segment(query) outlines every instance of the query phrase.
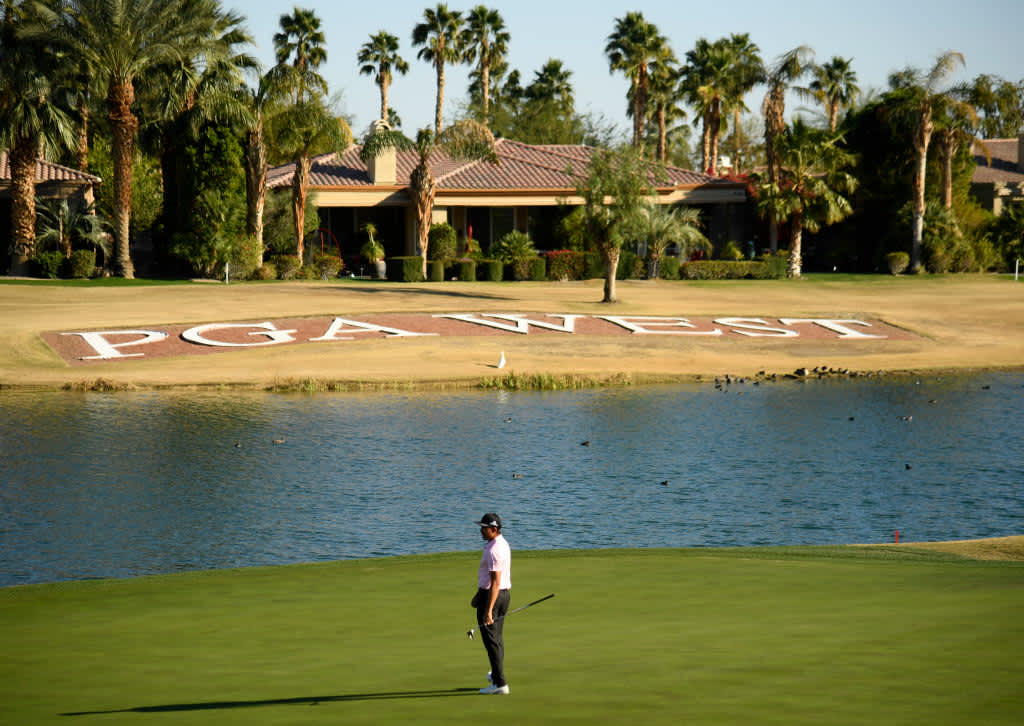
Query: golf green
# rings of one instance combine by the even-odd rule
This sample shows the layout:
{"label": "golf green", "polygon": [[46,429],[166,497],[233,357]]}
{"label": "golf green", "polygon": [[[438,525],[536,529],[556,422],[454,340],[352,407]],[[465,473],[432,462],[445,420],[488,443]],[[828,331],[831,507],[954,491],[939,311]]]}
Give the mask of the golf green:
{"label": "golf green", "polygon": [[475,724],[494,719],[506,724],[1019,724],[1024,722],[1024,618],[1024,562],[979,562],[912,548],[808,548],[514,552],[512,608],[552,592],[557,597],[511,617],[506,626],[508,697],[480,697],[488,665],[481,643],[465,636],[475,622],[470,606],[478,554],[464,553],[181,574],[127,580],[74,582],[0,589],[0,724],[380,724],[384,723]]}

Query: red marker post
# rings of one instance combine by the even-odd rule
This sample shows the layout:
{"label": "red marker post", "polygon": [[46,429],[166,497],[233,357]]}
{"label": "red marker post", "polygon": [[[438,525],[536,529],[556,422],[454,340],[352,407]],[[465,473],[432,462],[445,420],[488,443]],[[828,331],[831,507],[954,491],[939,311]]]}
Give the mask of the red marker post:
{"label": "red marker post", "polygon": [[900,543],[899,542],[899,531],[895,529],[894,535],[894,539],[896,544]]}

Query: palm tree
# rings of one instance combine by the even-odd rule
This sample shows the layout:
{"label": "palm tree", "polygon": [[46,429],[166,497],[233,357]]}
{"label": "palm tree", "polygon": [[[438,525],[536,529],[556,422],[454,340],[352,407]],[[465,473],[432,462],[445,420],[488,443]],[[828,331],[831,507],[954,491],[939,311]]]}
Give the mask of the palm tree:
{"label": "palm tree", "polygon": [[890,119],[907,124],[911,129],[911,139],[916,157],[912,181],[913,199],[912,241],[910,269],[913,273],[919,271],[921,264],[921,245],[925,208],[925,184],[928,149],[934,129],[934,112],[937,106],[950,97],[938,88],[958,66],[964,64],[963,55],[954,51],[947,51],[939,56],[927,74],[913,67],[891,75],[889,83],[892,88],[889,98],[887,114]]}
{"label": "palm tree", "polygon": [[755,176],[758,193],[758,208],[762,215],[772,219],[788,220],[790,228],[790,239],[788,269],[789,277],[800,278],[802,270],[802,233],[804,229],[815,232],[822,227],[836,223],[852,213],[852,205],[846,196],[856,189],[856,179],[844,170],[852,161],[852,155],[838,146],[841,138],[819,129],[814,129],[798,119],[775,138],[776,168],[777,182],[766,176]]}
{"label": "palm tree", "polygon": [[427,272],[428,239],[436,189],[431,166],[442,157],[460,160],[483,160],[498,164],[493,135],[486,126],[471,120],[462,120],[448,127],[440,134],[436,134],[429,128],[420,129],[414,142],[399,132],[388,129],[383,125],[376,126],[373,134],[367,138],[360,152],[360,157],[365,163],[390,149],[416,151],[417,163],[411,174],[410,185],[416,207],[418,252],[422,258],[422,273],[425,279]]}
{"label": "palm tree", "polygon": [[78,198],[71,199],[50,200],[39,205],[38,241],[40,245],[54,243],[66,258],[70,258],[73,247],[85,245],[102,250],[105,261],[111,253],[108,237],[99,218],[95,213],[95,205]]}
{"label": "palm tree", "polygon": [[330,152],[340,153],[352,143],[351,130],[346,122],[331,111],[322,98],[316,97],[292,105],[275,118],[275,131],[279,148],[295,163],[292,179],[292,204],[293,222],[296,239],[296,255],[304,261],[304,245],[305,211],[313,156]]}
{"label": "palm tree", "polygon": [[434,135],[440,135],[443,124],[443,113],[445,82],[445,64],[450,63],[459,63],[463,55],[463,20],[460,12],[449,10],[446,4],[439,3],[435,9],[425,9],[424,14],[424,21],[415,26],[412,35],[413,46],[424,46],[417,52],[417,57],[430,63],[434,66],[436,74],[436,95]]}
{"label": "palm tree", "polygon": [[730,35],[725,41],[732,61],[729,74],[730,86],[729,93],[733,115],[733,168],[736,173],[740,171],[739,163],[742,157],[741,116],[746,109],[743,99],[753,88],[765,80],[765,70],[758,45],[752,42],[748,33]]}
{"label": "palm tree", "polygon": [[733,56],[724,38],[712,43],[703,38],[699,38],[694,48],[686,53],[687,64],[683,70],[683,86],[691,102],[699,111],[702,124],[702,171],[712,175],[716,174],[719,141],[723,110],[733,104],[732,94],[734,86],[730,75],[734,64]]}
{"label": "palm tree", "polygon": [[661,176],[661,168],[644,159],[639,149],[627,147],[619,151],[595,149],[584,173],[576,179],[576,193],[582,200],[580,215],[585,232],[600,253],[605,264],[604,303],[618,303],[616,288],[616,273],[623,243],[631,230],[635,228],[637,216],[644,205],[654,198],[654,184]]}
{"label": "palm tree", "polygon": [[838,124],[838,114],[841,109],[852,107],[860,93],[857,83],[857,73],[851,68],[852,59],[846,59],[836,56],[823,65],[811,65],[811,72],[814,77],[807,89],[809,95],[824,106],[826,110],[829,130],[834,134]]}
{"label": "palm tree", "polygon": [[574,110],[574,91],[571,81],[572,71],[565,68],[562,61],[558,59],[551,58],[536,72],[533,80],[525,90],[524,95],[527,100],[555,103],[567,115],[571,115]]}
{"label": "palm tree", "polygon": [[643,129],[647,115],[647,105],[649,90],[650,65],[658,58],[662,50],[667,44],[667,39],[658,32],[656,26],[646,21],[641,12],[629,12],[624,17],[616,19],[614,32],[608,36],[605,51],[609,61],[610,72],[621,71],[630,79],[630,90],[627,96],[630,100],[630,107],[634,125],[633,134],[633,146],[640,146],[643,136]]}
{"label": "palm tree", "polygon": [[[762,114],[764,118],[765,149],[768,179],[773,184],[778,184],[779,179],[777,174],[778,158],[774,148],[774,140],[786,129],[785,114],[785,95],[790,85],[802,76],[813,56],[814,52],[809,46],[798,46],[779,57],[769,70],[767,76],[768,89],[762,105]],[[778,246],[778,232],[775,218],[768,214],[770,249],[775,252]]]}
{"label": "palm tree", "polygon": [[118,273],[127,278],[135,277],[130,251],[130,222],[132,210],[132,165],[139,122],[132,109],[135,98],[135,81],[149,70],[165,62],[182,62],[197,55],[215,39],[214,32],[219,15],[217,3],[213,0],[70,0],[57,7],[43,10],[45,34],[63,45],[72,56],[80,58],[107,89],[108,116],[112,135],[115,258]]}
{"label": "palm tree", "polygon": [[391,124],[389,111],[388,94],[394,72],[404,75],[409,71],[409,64],[398,54],[399,48],[399,39],[381,29],[376,35],[370,36],[370,40],[363,44],[357,56],[357,61],[361,64],[360,73],[364,75],[375,75],[375,83],[379,86],[381,99],[380,119]]}
{"label": "palm tree", "polygon": [[680,258],[686,259],[691,249],[698,248],[710,251],[711,243],[700,230],[702,225],[699,210],[693,207],[671,207],[654,203],[646,203],[641,209],[631,234],[638,242],[646,244],[648,260],[648,279],[658,279],[660,274],[660,262],[670,244],[678,245]]}
{"label": "palm tree", "polygon": [[[942,204],[945,209],[952,209],[953,160],[959,149],[973,140],[972,129],[976,127],[979,121],[977,112],[971,104],[949,95],[940,98],[936,107],[935,120],[935,137],[941,161],[942,173]],[[987,155],[988,151],[982,141],[977,141],[978,144]]]}
{"label": "palm tree", "polygon": [[8,149],[11,178],[12,274],[22,275],[27,272],[28,261],[34,251],[36,218],[35,189],[37,160],[41,152],[53,156],[64,148],[72,149],[75,141],[74,126],[69,114],[56,103],[53,86],[46,72],[54,70],[56,60],[51,50],[37,36],[29,38],[16,37],[16,30],[35,19],[27,15],[28,8],[7,3],[4,7],[3,23],[0,27],[0,149]]}
{"label": "palm tree", "polygon": [[506,53],[510,36],[505,27],[504,21],[498,10],[491,9],[479,4],[471,10],[467,16],[466,45],[464,56],[465,61],[471,63],[478,59],[478,72],[482,94],[482,123],[488,125],[490,100],[490,76],[492,68],[503,59]]}
{"label": "palm tree", "polygon": [[277,65],[286,64],[292,58],[292,65],[297,72],[296,79],[296,103],[300,103],[307,98],[307,94],[317,92],[326,93],[327,87],[326,83],[316,71],[326,60],[325,36],[321,29],[321,22],[315,11],[295,7],[292,15],[282,15],[279,20],[281,30],[273,36]]}
{"label": "palm tree", "polygon": [[649,102],[653,103],[653,118],[657,133],[655,157],[662,164],[666,163],[667,153],[667,137],[669,125],[685,117],[685,113],[681,105],[684,95],[680,87],[681,71],[674,53],[669,47],[665,45],[649,76]]}

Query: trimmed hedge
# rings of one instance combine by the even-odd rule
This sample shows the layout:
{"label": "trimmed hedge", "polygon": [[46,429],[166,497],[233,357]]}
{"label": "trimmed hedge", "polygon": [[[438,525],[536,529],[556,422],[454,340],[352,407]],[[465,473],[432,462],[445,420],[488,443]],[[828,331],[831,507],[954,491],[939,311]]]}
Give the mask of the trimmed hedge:
{"label": "trimmed hedge", "polygon": [[504,278],[504,264],[500,260],[490,259],[482,259],[477,262],[477,269],[480,280],[488,282],[501,282]]}
{"label": "trimmed hedge", "polygon": [[661,279],[670,280],[680,280],[680,259],[677,257],[663,256],[659,262],[659,275]]}
{"label": "trimmed hedge", "polygon": [[455,265],[456,269],[456,274],[459,281],[472,282],[476,281],[476,260],[458,260]]}
{"label": "trimmed hedge", "polygon": [[443,260],[455,257],[457,245],[457,237],[455,229],[449,223],[440,223],[431,225],[428,235],[428,260]]}
{"label": "trimmed hedge", "polygon": [[54,279],[58,278],[65,259],[63,254],[58,251],[45,251],[35,255],[31,260],[36,276],[43,278]]}
{"label": "trimmed hedge", "polygon": [[779,275],[778,265],[766,259],[754,261],[740,261],[706,260],[688,262],[680,266],[680,274],[682,279],[693,280],[751,279],[773,279],[786,276],[784,265]]}
{"label": "trimmed hedge", "polygon": [[443,282],[445,279],[445,262],[442,260],[430,260],[428,263],[428,279],[432,282]]}
{"label": "trimmed hedge", "polygon": [[415,256],[402,256],[386,258],[387,281],[395,282],[420,282],[424,281],[422,270],[422,258],[417,255]]}
{"label": "trimmed hedge", "polygon": [[78,279],[87,279],[92,277],[95,271],[96,263],[96,253],[95,249],[78,249],[72,251],[71,256],[67,263],[68,273],[71,278]]}

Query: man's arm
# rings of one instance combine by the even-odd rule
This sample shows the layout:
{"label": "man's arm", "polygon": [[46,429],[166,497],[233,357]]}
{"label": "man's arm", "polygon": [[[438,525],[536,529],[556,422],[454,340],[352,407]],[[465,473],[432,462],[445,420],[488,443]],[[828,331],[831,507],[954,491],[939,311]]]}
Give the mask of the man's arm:
{"label": "man's arm", "polygon": [[484,625],[490,625],[494,623],[493,614],[493,608],[497,600],[500,591],[501,571],[489,571],[490,579],[489,599],[486,616],[484,621]]}

